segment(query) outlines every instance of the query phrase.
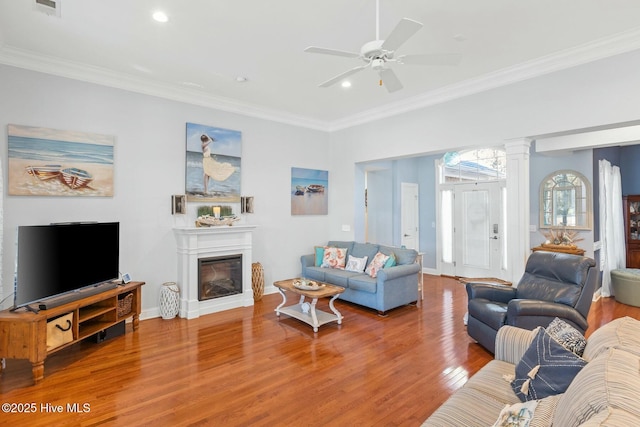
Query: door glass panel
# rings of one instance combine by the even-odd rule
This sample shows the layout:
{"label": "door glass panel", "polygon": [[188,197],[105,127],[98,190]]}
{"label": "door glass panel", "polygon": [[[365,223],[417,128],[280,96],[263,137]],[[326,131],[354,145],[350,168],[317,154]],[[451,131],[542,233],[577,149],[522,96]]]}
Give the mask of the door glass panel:
{"label": "door glass panel", "polygon": [[462,193],[462,211],[467,214],[463,216],[462,229],[463,246],[462,262],[465,267],[490,268],[490,259],[491,251],[489,246],[490,242],[489,237],[491,234],[491,226],[489,222],[489,196],[488,191],[466,191]]}

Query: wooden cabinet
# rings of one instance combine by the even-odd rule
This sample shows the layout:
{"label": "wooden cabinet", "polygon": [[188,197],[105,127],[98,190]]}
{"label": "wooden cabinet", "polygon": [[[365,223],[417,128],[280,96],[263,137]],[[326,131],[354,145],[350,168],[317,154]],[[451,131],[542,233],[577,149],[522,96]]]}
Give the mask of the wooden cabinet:
{"label": "wooden cabinet", "polygon": [[[72,345],[124,320],[132,318],[133,330],[138,329],[141,309],[141,287],[145,282],[131,282],[124,285],[98,294],[92,295],[45,310],[41,310],[37,313],[21,309],[14,311],[5,310],[0,313],[0,358],[27,359],[31,362],[33,378],[36,383],[44,378],[44,361],[48,355]],[[47,323],[55,318],[72,313],[71,329],[72,333],[71,340],[53,348],[47,349]]]}
{"label": "wooden cabinet", "polygon": [[626,267],[631,268],[640,268],[640,195],[629,195],[623,197],[623,208],[625,227],[626,259]]}

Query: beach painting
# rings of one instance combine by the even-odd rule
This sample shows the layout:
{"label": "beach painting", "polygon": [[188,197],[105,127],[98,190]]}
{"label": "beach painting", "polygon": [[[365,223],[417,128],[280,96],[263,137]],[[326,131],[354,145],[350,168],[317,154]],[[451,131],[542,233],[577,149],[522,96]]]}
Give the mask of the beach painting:
{"label": "beach painting", "polygon": [[190,123],[186,123],[186,169],[185,190],[188,202],[217,202],[240,203],[241,165],[241,132],[232,130]]}
{"label": "beach painting", "polygon": [[328,171],[291,167],[291,215],[328,215]]}
{"label": "beach painting", "polygon": [[87,196],[112,197],[114,189],[113,177],[115,136],[8,124],[8,194],[19,196]]}

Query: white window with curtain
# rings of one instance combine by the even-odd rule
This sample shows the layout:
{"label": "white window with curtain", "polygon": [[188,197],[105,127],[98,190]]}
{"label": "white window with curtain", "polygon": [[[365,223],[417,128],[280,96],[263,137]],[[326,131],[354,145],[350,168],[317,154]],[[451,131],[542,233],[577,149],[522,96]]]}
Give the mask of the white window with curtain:
{"label": "white window with curtain", "polygon": [[626,256],[624,222],[622,206],[622,196],[620,171],[618,166],[612,166],[608,160],[599,160],[599,191],[600,237],[601,246],[600,255],[600,268],[602,272],[602,281],[601,296],[606,297],[612,296],[610,272],[616,269],[626,267]]}

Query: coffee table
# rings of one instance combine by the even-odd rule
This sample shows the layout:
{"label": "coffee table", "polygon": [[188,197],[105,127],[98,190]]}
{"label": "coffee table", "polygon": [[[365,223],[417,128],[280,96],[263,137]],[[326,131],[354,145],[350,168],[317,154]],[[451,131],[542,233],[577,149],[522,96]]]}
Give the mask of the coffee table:
{"label": "coffee table", "polygon": [[[312,326],[314,333],[318,331],[319,326],[335,321],[341,325],[343,317],[335,307],[334,302],[345,289],[341,287],[316,281],[319,287],[319,290],[309,290],[299,289],[293,285],[301,279],[296,278],[273,282],[275,286],[283,297],[282,303],[276,307],[275,311],[278,318],[282,312],[291,317],[295,318]],[[317,299],[330,296],[329,306],[333,314],[320,310],[316,310]],[[299,295],[299,303],[284,307],[287,301],[287,296],[286,292],[290,292]],[[305,298],[311,299],[311,303],[305,302]]]}

